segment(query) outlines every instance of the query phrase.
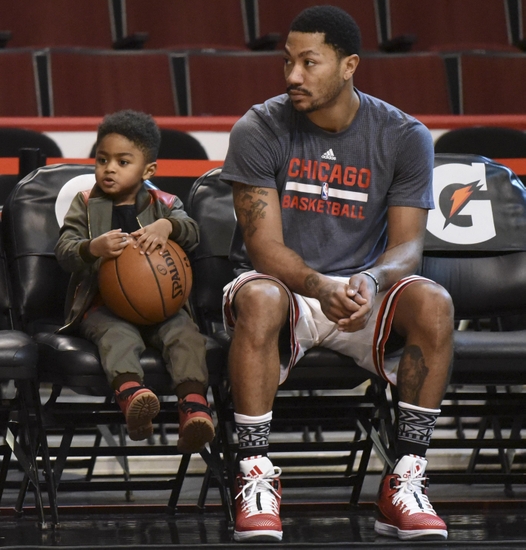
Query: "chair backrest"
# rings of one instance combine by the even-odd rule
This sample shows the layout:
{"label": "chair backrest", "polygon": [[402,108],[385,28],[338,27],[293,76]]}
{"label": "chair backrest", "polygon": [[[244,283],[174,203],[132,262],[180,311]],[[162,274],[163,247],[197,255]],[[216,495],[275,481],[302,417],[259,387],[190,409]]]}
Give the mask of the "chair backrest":
{"label": "chair backrest", "polygon": [[194,276],[193,287],[191,301],[195,310],[199,324],[209,334],[213,333],[212,327],[214,323],[222,323],[222,305],[221,300],[223,287],[234,278],[233,266],[229,260],[230,244],[236,223],[234,211],[231,186],[219,180],[221,172],[219,167],[208,172],[196,180],[190,191],[186,208],[188,213],[200,226],[201,239],[199,245],[191,254],[191,260]]}
{"label": "chair backrest", "polygon": [[[38,149],[41,153],[34,156],[40,158],[43,156],[47,158],[61,158],[63,155],[61,150],[57,143],[47,135],[37,131],[20,128],[0,127],[0,157],[19,157],[21,149],[25,148]],[[0,175],[0,208],[2,208],[11,192],[14,188],[19,179],[19,175]],[[41,163],[40,162],[32,167]]]}
{"label": "chair backrest", "polygon": [[389,25],[391,38],[402,35],[415,35],[413,50],[450,49],[513,49],[505,0],[484,0],[483,7],[479,0],[403,0],[388,0]]}
{"label": "chair backrest", "polygon": [[443,58],[438,54],[434,53],[376,54],[363,55],[355,76],[355,84],[358,89],[390,103],[410,114],[453,114],[453,110],[445,64]]}
{"label": "chair backrest", "polygon": [[472,126],[474,127],[459,128],[453,129],[441,135],[435,142],[435,153],[443,153],[472,154],[484,156],[492,159],[517,158],[522,158],[526,156],[526,132],[517,129],[497,126]]}
{"label": "chair backrest", "polygon": [[54,0],[46,2],[39,0],[3,0],[0,4],[0,18],[2,30],[11,31],[12,35],[7,46],[17,48],[26,46],[37,47],[66,46],[81,46],[95,48],[111,48],[113,40],[112,31],[113,24],[109,0]]}
{"label": "chair backrest", "polygon": [[[281,52],[249,52],[205,52],[174,55],[176,85],[179,96],[178,102],[182,114],[197,116],[241,116],[253,105],[285,92],[285,82],[283,72],[283,57]],[[228,87],[217,85],[221,82],[228,83]],[[187,108],[182,107],[186,102]]]}
{"label": "chair backrest", "polygon": [[[187,159],[208,160],[208,156],[204,148],[200,142],[189,133],[173,129],[164,128],[160,128],[161,136],[161,142],[158,157],[160,159]],[[91,149],[89,157],[95,158],[96,143],[94,143]]]}
{"label": "chair backrest", "polygon": [[[526,53],[486,53],[462,53],[457,56],[462,102],[460,114],[469,115],[514,114],[524,114],[526,110]],[[491,75],[491,85],[486,85],[488,76]]]}
{"label": "chair backrest", "polygon": [[61,150],[57,143],[50,137],[43,133],[33,130],[21,128],[0,127],[0,157],[18,157],[21,148],[38,148],[46,157],[57,158],[61,158],[63,155]]}
{"label": "chair backrest", "polygon": [[264,36],[270,33],[280,33],[281,39],[277,44],[277,48],[283,49],[293,18],[304,9],[313,6],[323,4],[330,4],[341,8],[349,13],[355,20],[360,28],[362,43],[362,50],[377,50],[380,42],[380,32],[377,24],[378,20],[375,0],[288,0],[284,2],[280,0],[263,0],[258,3],[257,21],[258,35]]}
{"label": "chair backrest", "polygon": [[10,195],[4,207],[2,215],[3,239],[13,291],[14,326],[32,333],[44,328],[60,326],[64,319],[64,305],[69,276],[59,265],[54,254],[54,249],[64,217],[77,191],[89,189],[95,184],[94,166],[63,164],[38,168],[20,181]]}
{"label": "chair backrest", "polygon": [[161,128],[161,143],[158,158],[165,159],[187,159],[208,160],[208,156],[200,141],[190,134],[185,132],[173,129]]}
{"label": "chair backrest", "polygon": [[458,319],[476,319],[509,316],[526,312],[526,198],[526,189],[517,176],[507,168],[484,157],[474,155],[436,154],[433,179],[435,207],[429,214],[421,273],[443,285],[451,294],[455,307],[455,314]]}
{"label": "chair backrest", "polygon": [[33,117],[42,115],[41,96],[36,70],[35,54],[32,50],[22,49],[15,50],[0,50],[0,117],[6,117],[29,116]]}
{"label": "chair backrest", "polygon": [[220,1],[196,0],[189,1],[185,0],[126,0],[125,5],[126,34],[130,35],[140,32],[147,32],[149,37],[145,44],[145,48],[223,48],[246,49],[244,14],[242,8],[243,0],[224,0]]}
{"label": "chair backrest", "polygon": [[167,52],[72,49],[53,49],[48,52],[52,102],[51,111],[52,116],[100,116],[123,109],[132,109],[147,112],[155,116],[175,116],[179,114],[177,107],[172,68],[170,62],[170,57]]}
{"label": "chair backrest", "polygon": [[[11,311],[12,307],[11,300],[11,293],[9,280],[7,270],[7,262],[2,239],[0,239],[0,330],[7,330],[13,328],[12,323]],[[0,218],[0,235],[3,228]]]}
{"label": "chair backrest", "polygon": [[[456,128],[441,135],[435,142],[435,153],[477,154],[492,159],[524,158],[526,154],[526,132],[519,129],[495,126],[475,126],[463,128]],[[526,184],[526,175],[518,175],[522,182]]]}

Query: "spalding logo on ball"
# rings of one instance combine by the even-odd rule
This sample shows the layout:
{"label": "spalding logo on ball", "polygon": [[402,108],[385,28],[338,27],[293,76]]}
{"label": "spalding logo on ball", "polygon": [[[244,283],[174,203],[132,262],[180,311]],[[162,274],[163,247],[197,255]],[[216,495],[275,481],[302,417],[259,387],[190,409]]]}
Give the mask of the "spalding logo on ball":
{"label": "spalding logo on ball", "polygon": [[99,271],[99,289],[105,304],[117,315],[135,324],[146,325],[155,324],[165,320],[177,313],[187,300],[192,286],[192,273],[190,263],[185,252],[177,243],[168,239],[165,251],[161,256],[157,251],[149,255],[140,254],[140,248],[136,248],[130,243],[118,257],[103,261]]}

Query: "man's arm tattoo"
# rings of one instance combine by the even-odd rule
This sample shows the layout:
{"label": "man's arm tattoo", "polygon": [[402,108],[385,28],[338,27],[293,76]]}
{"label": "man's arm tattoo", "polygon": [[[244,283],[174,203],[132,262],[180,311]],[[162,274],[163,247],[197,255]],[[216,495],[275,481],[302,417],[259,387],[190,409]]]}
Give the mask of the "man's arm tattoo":
{"label": "man's arm tattoo", "polygon": [[[237,215],[242,229],[244,237],[252,237],[257,229],[256,225],[257,219],[264,219],[266,215],[265,208],[269,205],[261,197],[265,197],[268,193],[265,189],[254,187],[249,187],[236,195],[235,203]],[[261,196],[256,198],[255,195]]]}
{"label": "man's arm tattoo", "polygon": [[305,286],[308,291],[312,291],[319,286],[320,282],[320,277],[316,274],[315,273],[307,276],[305,280]]}

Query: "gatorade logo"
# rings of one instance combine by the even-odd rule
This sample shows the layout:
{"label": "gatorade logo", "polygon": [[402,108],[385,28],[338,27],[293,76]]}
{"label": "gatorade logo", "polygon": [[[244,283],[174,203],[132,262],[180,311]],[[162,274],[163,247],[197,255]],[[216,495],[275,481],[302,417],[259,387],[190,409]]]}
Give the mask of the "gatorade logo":
{"label": "gatorade logo", "polygon": [[485,167],[485,163],[472,163],[471,165],[463,164],[445,164],[434,168],[433,181],[433,190],[435,209],[429,212],[427,230],[436,237],[447,242],[464,245],[482,243],[495,237],[496,233],[491,201],[487,198],[487,187]]}

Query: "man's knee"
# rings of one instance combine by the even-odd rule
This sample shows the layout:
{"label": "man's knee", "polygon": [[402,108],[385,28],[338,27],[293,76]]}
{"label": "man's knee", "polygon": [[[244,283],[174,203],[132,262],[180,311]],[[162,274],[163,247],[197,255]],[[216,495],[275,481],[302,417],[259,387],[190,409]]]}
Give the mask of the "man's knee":
{"label": "man's knee", "polygon": [[281,328],[288,318],[289,302],[288,294],[282,286],[275,282],[263,279],[259,279],[245,283],[237,292],[234,301],[234,308],[236,319],[236,325],[241,322],[244,323],[258,323],[261,329],[265,327],[277,329]]}
{"label": "man's knee", "polygon": [[452,333],[454,324],[454,307],[450,294],[440,285],[430,281],[419,281],[418,283],[414,283],[404,290],[396,309],[394,322],[395,328],[400,334],[407,334],[415,326],[425,330],[438,331],[446,336]]}

